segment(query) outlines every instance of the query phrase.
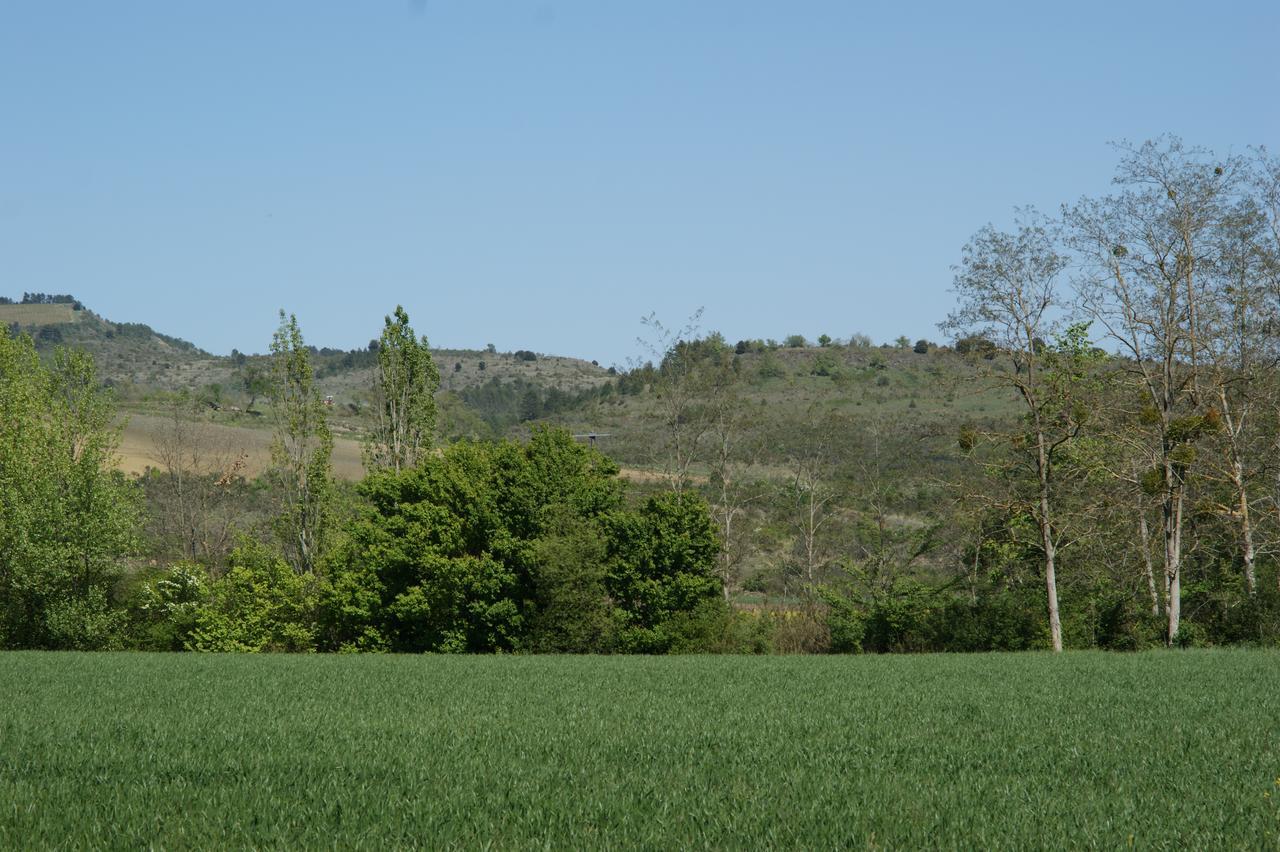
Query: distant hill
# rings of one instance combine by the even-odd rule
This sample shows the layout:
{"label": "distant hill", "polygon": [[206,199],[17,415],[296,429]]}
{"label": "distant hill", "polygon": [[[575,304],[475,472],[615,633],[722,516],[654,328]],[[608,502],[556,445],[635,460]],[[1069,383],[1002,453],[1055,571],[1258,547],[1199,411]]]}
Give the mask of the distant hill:
{"label": "distant hill", "polygon": [[[761,457],[776,465],[786,456],[786,435],[817,417],[841,417],[870,428],[891,430],[894,442],[908,433],[916,436],[915,452],[936,453],[953,440],[957,423],[1007,418],[1017,409],[1007,394],[990,391],[973,382],[982,358],[961,355],[945,347],[873,346],[866,340],[812,347],[801,340],[794,345],[740,343],[735,357],[741,395],[755,425],[781,431],[767,440]],[[661,419],[642,379],[622,376],[591,361],[564,356],[518,351],[438,349],[433,352],[441,377],[441,424],[445,437],[519,435],[539,421],[563,425],[577,432],[609,433],[603,448],[632,465],[652,466],[661,454]],[[265,401],[246,392],[245,375],[268,368],[266,356],[237,353],[220,357],[140,323],[108,321],[69,296],[43,297],[44,303],[0,305],[0,321],[28,332],[46,352],[58,344],[80,347],[94,355],[103,380],[113,385],[126,412],[155,413],[169,394],[185,391],[203,403],[209,416],[228,425],[260,427]],[[336,434],[357,439],[365,430],[377,353],[366,348],[350,350],[313,348],[313,364],[321,393],[332,398]]]}
{"label": "distant hill", "polygon": [[[213,355],[185,340],[159,332],[143,323],[111,321],[97,314],[72,297],[25,293],[23,302],[0,297],[0,321],[15,331],[30,333],[42,353],[61,345],[75,347],[93,354],[101,379],[114,387],[125,412],[154,413],[168,395],[185,391],[203,402],[214,415],[229,424],[255,426],[264,401],[247,393],[245,378],[255,369],[267,370],[267,356],[235,352],[226,356]],[[550,409],[560,411],[567,403],[613,380],[608,370],[587,360],[523,351],[434,350],[441,376],[441,408],[451,436],[491,437],[516,421],[514,401],[533,395],[554,401]],[[363,431],[378,356],[368,348],[346,350],[312,346],[312,360],[321,394],[332,398],[335,432],[357,436]]]}
{"label": "distant hill", "polygon": [[0,320],[11,328],[29,333],[41,351],[47,352],[60,345],[78,348],[93,354],[101,377],[117,386],[149,388],[172,388],[184,385],[199,385],[210,380],[209,368],[217,359],[188,341],[158,332],[144,323],[114,322],[95,313],[76,300],[70,303],[46,304],[0,304]]}

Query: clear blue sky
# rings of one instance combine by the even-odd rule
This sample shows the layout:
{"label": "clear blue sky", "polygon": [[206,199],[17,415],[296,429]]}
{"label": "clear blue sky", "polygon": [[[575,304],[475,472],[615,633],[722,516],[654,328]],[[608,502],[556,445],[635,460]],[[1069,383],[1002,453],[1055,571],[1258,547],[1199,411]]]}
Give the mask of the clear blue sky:
{"label": "clear blue sky", "polygon": [[951,306],[950,269],[967,237],[988,220],[1007,225],[1014,204],[1045,208],[1106,189],[1116,159],[1106,142],[1169,133],[1221,150],[1280,143],[1280,3],[1006,3],[694,2],[415,0],[72,3],[6,0],[0,6],[0,294],[71,292],[111,319],[145,322],[216,352],[265,350],[280,306],[297,313],[309,343],[345,347],[366,344],[398,301],[435,346],[529,348],[625,364],[650,310],[673,324],[705,305],[704,325],[731,338],[869,334],[876,339],[931,337]]}

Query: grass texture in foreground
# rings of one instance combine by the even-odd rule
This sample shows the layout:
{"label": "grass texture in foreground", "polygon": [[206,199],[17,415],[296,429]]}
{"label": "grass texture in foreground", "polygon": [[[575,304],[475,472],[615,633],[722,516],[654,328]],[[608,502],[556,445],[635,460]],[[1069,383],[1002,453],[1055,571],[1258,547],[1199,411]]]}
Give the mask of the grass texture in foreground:
{"label": "grass texture in foreground", "polygon": [[640,847],[970,847],[1275,848],[1280,841],[1280,653],[1223,651],[1186,653],[782,658],[350,657],[12,653],[0,655],[0,848],[67,847]]}

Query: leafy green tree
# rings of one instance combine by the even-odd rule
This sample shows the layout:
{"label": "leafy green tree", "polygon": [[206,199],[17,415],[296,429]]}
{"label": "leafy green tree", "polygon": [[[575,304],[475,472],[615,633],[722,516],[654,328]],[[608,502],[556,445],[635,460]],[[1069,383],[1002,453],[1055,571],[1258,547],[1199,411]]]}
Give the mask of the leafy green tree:
{"label": "leafy green tree", "polygon": [[272,378],[271,395],[274,436],[271,451],[274,475],[280,489],[282,505],[275,527],[289,562],[297,572],[313,572],[326,544],[330,528],[334,488],[331,460],[334,441],[327,423],[325,406],[315,385],[309,350],[304,341],[295,317],[280,310],[280,325],[272,339]]}
{"label": "leafy green tree", "polygon": [[261,543],[246,540],[231,554],[229,572],[209,585],[207,597],[194,611],[192,628],[186,642],[187,650],[224,652],[315,651],[318,628],[317,615],[323,584],[314,574],[298,574],[287,562]]}
{"label": "leafy green tree", "polygon": [[[588,601],[593,584],[590,562],[605,515],[621,507],[618,467],[593,450],[577,443],[566,432],[537,429],[528,444],[461,442],[423,459],[416,468],[372,473],[358,488],[367,505],[348,527],[346,541],[329,566],[333,587],[326,602],[327,644],[332,648],[462,652],[513,650],[523,645],[532,627],[538,649],[591,650],[604,634],[598,626],[600,607],[608,605],[602,589],[598,600]],[[575,626],[564,622],[573,606],[581,609],[584,618]]]}
{"label": "leafy green tree", "polygon": [[417,338],[409,323],[409,318],[403,307],[398,305],[393,317],[387,316],[377,351],[378,365],[374,388],[376,422],[364,449],[365,464],[370,470],[389,469],[396,471],[416,465],[433,444],[437,412],[435,398],[440,382],[440,374],[432,358],[426,337]]}
{"label": "leafy green tree", "polygon": [[531,578],[536,608],[530,619],[526,648],[539,652],[568,653],[606,652],[612,648],[614,624],[605,585],[607,553],[606,543],[598,525],[566,512],[552,521],[546,534],[536,541],[533,548]]}
{"label": "leafy green tree", "polygon": [[520,398],[519,409],[519,419],[523,422],[534,420],[543,415],[543,400],[535,387],[529,387]]}
{"label": "leafy green tree", "polygon": [[636,512],[617,513],[609,519],[610,568],[606,587],[618,611],[620,649],[656,654],[668,651],[681,638],[672,620],[711,601],[720,603],[721,581],[717,574],[717,557],[721,548],[707,504],[693,492],[665,492],[649,498]]}
{"label": "leafy green tree", "polygon": [[99,385],[91,356],[81,352],[58,349],[49,368],[43,366],[28,335],[13,338],[0,331],[0,648],[103,648],[118,645],[124,614],[112,606],[111,591],[121,572],[121,558],[136,547],[140,509],[140,491],[113,468],[119,433],[110,394]]}
{"label": "leafy green tree", "polygon": [[250,397],[245,411],[253,411],[255,404],[259,398],[269,395],[271,391],[271,377],[258,363],[244,363],[239,370],[239,378],[242,389]]}

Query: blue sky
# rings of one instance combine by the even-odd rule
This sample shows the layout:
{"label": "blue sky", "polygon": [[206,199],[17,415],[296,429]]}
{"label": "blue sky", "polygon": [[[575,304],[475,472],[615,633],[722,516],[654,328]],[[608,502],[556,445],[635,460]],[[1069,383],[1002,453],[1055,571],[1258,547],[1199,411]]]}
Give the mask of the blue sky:
{"label": "blue sky", "polygon": [[674,326],[705,305],[703,324],[731,338],[868,334],[877,339],[930,337],[951,307],[950,272],[966,239],[984,223],[1009,224],[1014,204],[1055,210],[1061,202],[1105,191],[1116,159],[1106,142],[1172,133],[1221,151],[1280,142],[1280,3],[1102,3],[606,2],[427,0],[58,3],[5,0],[0,7],[0,294],[69,291],[112,320],[145,322],[216,352],[265,350],[280,306],[297,313],[309,343],[346,347],[366,344],[397,302],[436,346],[520,348],[626,363],[650,311]]}

